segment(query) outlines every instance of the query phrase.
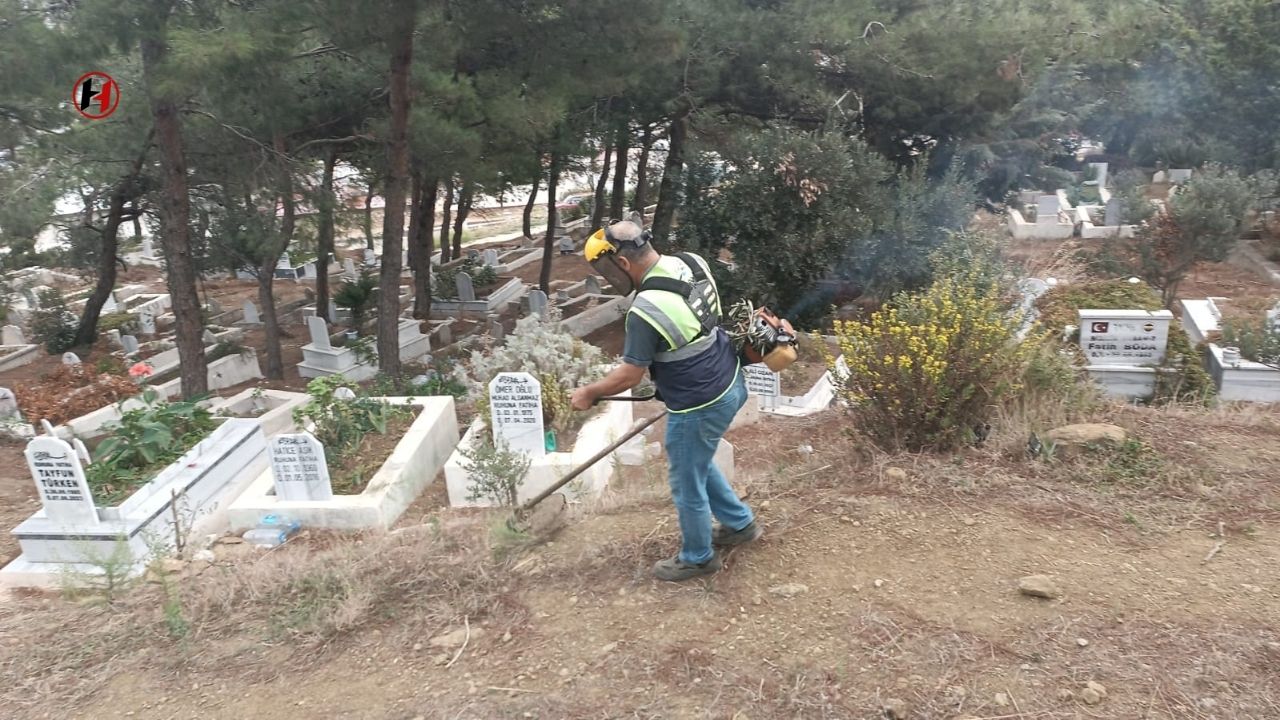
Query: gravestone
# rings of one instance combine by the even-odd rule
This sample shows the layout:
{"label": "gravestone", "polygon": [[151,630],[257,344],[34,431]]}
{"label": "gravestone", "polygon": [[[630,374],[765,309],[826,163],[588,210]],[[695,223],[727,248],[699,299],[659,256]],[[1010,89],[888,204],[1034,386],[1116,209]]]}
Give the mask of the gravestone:
{"label": "gravestone", "polygon": [[1164,361],[1169,327],[1173,314],[1167,310],[1155,312],[1130,310],[1079,310],[1080,348],[1091,365],[1156,366]]}
{"label": "gravestone", "polygon": [[1168,172],[1168,177],[1170,183],[1177,184],[1183,184],[1190,180],[1193,173],[1192,169],[1170,169]]}
{"label": "gravestone", "polygon": [[101,313],[108,314],[112,314],[118,312],[119,310],[118,304],[115,298],[114,292],[108,294],[108,296],[101,309]]}
{"label": "gravestone", "polygon": [[530,314],[535,315],[539,318],[545,320],[547,316],[547,309],[548,297],[542,290],[534,289],[528,294],[529,300]]}
{"label": "gravestone", "polygon": [[283,501],[328,501],[334,498],[323,445],[310,432],[280,434],[271,439],[270,458],[276,497]]}
{"label": "gravestone", "polygon": [[593,275],[588,275],[585,280],[585,289],[588,294],[602,294],[602,288],[598,279]]}
{"label": "gravestone", "polygon": [[366,267],[373,267],[376,263],[376,253],[371,249],[367,248],[363,250],[363,262]]}
{"label": "gravestone", "polygon": [[108,345],[114,350],[124,349],[121,332],[117,329],[112,329],[107,332]]}
{"label": "gravestone", "polygon": [[243,307],[243,316],[242,323],[252,325],[261,324],[261,320],[257,309],[251,300],[245,300]]}
{"label": "gravestone", "polygon": [[20,327],[13,325],[5,325],[2,329],[2,345],[22,345],[26,344],[24,335]]}
{"label": "gravestone", "polygon": [[459,300],[464,302],[475,301],[476,297],[472,279],[470,275],[464,272],[458,272],[455,277],[455,283],[457,290],[457,296]]}
{"label": "gravestone", "polygon": [[45,515],[51,522],[66,525],[80,525],[95,526],[99,523],[96,507],[89,490],[81,463],[74,449],[66,441],[50,436],[41,436],[32,439],[27,445],[25,453],[29,468],[37,487]]}
{"label": "gravestone", "polygon": [[46,418],[42,418],[40,422],[43,432],[48,436],[55,438],[56,434],[53,424]]}
{"label": "gravestone", "polygon": [[467,252],[467,256],[468,260],[472,260],[473,261],[477,259],[480,255],[479,251],[474,249],[469,249]]}
{"label": "gravestone", "polygon": [[1104,225],[1110,227],[1120,226],[1121,222],[1121,203],[1119,199],[1113,197],[1105,204],[1104,219]]}
{"label": "gravestone", "polygon": [[311,344],[315,349],[328,350],[332,349],[327,324],[323,318],[314,315],[306,318]]}
{"label": "gravestone", "polygon": [[17,419],[21,416],[15,394],[11,389],[0,387],[0,421],[6,420]]}
{"label": "gravestone", "polygon": [[542,457],[547,452],[542,410],[541,387],[537,379],[525,372],[508,372],[497,375],[488,385],[493,439],[496,446],[513,451],[523,452],[533,457]]}
{"label": "gravestone", "polygon": [[1164,171],[1158,171],[1153,174],[1152,179],[1152,184],[1162,184],[1167,182],[1167,173]]}
{"label": "gravestone", "polygon": [[121,346],[125,353],[131,355],[138,353],[139,349],[139,343],[135,335],[121,335]]}
{"label": "gravestone", "polygon": [[499,341],[503,339],[505,331],[500,318],[494,314],[487,315],[487,332],[495,341]]}
{"label": "gravestone", "polygon": [[1108,163],[1103,162],[1101,163],[1090,163],[1090,166],[1095,170],[1095,180],[1098,188],[1101,189],[1106,187],[1108,176],[1108,171],[1109,167]]}
{"label": "gravestone", "polygon": [[154,335],[157,331],[155,317],[149,310],[141,312],[138,316],[139,320],[139,332],[146,335]]}
{"label": "gravestone", "polygon": [[82,364],[82,362],[78,355],[73,352],[65,352],[62,356],[62,364],[69,366]]}
{"label": "gravestone", "polygon": [[212,331],[206,328],[202,334],[202,342],[206,345],[213,345],[218,342]]}
{"label": "gravestone", "polygon": [[486,249],[483,255],[484,259],[483,261],[485,266],[494,267],[498,265],[498,252],[494,249]]}
{"label": "gravestone", "polygon": [[211,315],[217,315],[223,313],[223,308],[220,302],[213,298],[210,298],[206,304],[206,308]]}
{"label": "gravestone", "polygon": [[575,249],[575,244],[573,238],[569,235],[564,235],[558,238],[558,248],[561,254],[572,254]]}
{"label": "gravestone", "polygon": [[331,320],[336,321],[338,314],[338,308],[334,300],[330,299],[328,303],[328,318]]}
{"label": "gravestone", "polygon": [[1036,224],[1054,224],[1058,223],[1058,217],[1061,207],[1059,198],[1055,195],[1041,195],[1037,200],[1037,207]]}
{"label": "gravestone", "polygon": [[81,462],[87,465],[92,462],[90,452],[81,439],[77,437],[73,437],[72,442],[71,440],[74,449]]}
{"label": "gravestone", "polygon": [[155,257],[153,242],[152,238],[148,236],[149,237],[143,237],[142,242],[142,257],[151,258]]}
{"label": "gravestone", "polygon": [[292,266],[291,261],[287,255],[282,255],[278,260],[276,268],[278,270],[292,270]]}
{"label": "gravestone", "polygon": [[355,392],[352,388],[343,386],[344,387],[339,387],[334,390],[333,397],[338,400],[349,401],[355,400],[357,396]]}
{"label": "gravestone", "polygon": [[761,363],[746,365],[742,367],[745,382],[748,393],[765,397],[775,397],[781,395],[780,382],[780,376]]}
{"label": "gravestone", "polygon": [[564,289],[556,290],[556,302],[558,306],[566,303],[572,299],[568,291]]}
{"label": "gravestone", "polygon": [[344,278],[350,281],[355,281],[358,276],[353,259],[348,257],[343,260],[343,274]]}

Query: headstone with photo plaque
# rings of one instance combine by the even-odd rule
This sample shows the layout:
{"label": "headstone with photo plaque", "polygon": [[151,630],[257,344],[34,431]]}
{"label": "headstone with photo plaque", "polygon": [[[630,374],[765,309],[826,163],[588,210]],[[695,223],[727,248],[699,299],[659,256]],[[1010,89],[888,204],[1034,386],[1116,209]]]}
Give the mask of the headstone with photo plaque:
{"label": "headstone with photo plaque", "polygon": [[99,521],[97,510],[88,486],[80,459],[70,444],[58,438],[49,436],[38,436],[27,444],[25,454],[32,476],[35,481],[47,520],[59,524],[97,526]]}
{"label": "headstone with photo plaque", "polygon": [[1169,330],[1173,315],[1168,309],[1154,312],[1138,310],[1099,310],[1079,309],[1080,349],[1091,365],[1152,366],[1160,365],[1164,361]]}
{"label": "headstone with photo plaque", "polygon": [[272,438],[270,445],[270,458],[276,496],[280,501],[328,501],[333,499],[332,487],[323,444],[309,432],[280,434]]}
{"label": "headstone with photo plaque", "polygon": [[533,457],[543,457],[546,452],[546,439],[543,421],[541,386],[538,380],[526,372],[504,372],[497,375],[489,384],[489,400],[494,443],[498,447],[525,453]]}

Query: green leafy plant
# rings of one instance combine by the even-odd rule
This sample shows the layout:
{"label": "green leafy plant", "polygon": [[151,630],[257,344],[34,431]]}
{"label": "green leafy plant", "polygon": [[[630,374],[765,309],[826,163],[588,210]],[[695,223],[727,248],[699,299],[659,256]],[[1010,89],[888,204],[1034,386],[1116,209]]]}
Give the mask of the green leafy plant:
{"label": "green leafy plant", "polygon": [[334,395],[339,388],[351,388],[355,385],[341,375],[314,378],[306,387],[311,399],[307,404],[294,410],[293,417],[298,426],[313,425],[312,433],[325,447],[327,460],[332,461],[359,445],[365,434],[372,432],[385,433],[391,419],[408,411],[368,397],[358,397],[348,400],[339,399]]}
{"label": "green leafy plant", "polygon": [[471,502],[489,500],[500,506],[516,506],[519,490],[532,462],[526,454],[494,446],[490,443],[477,443],[472,449],[459,451],[467,461],[464,466],[468,473],[469,479],[467,499]]}
{"label": "green leafy plant", "polygon": [[356,280],[344,282],[337,292],[333,295],[333,301],[337,306],[348,310],[351,315],[351,329],[360,331],[375,300],[378,283],[377,278],[366,272],[362,272]]}
{"label": "green leafy plant", "polygon": [[455,266],[443,269],[436,273],[436,293],[442,298],[456,298],[458,294],[456,282],[458,273],[465,272],[471,277],[474,290],[478,290],[486,288],[497,282],[497,274],[494,268],[483,264],[483,260],[468,258]]}
{"label": "green leafy plant", "polygon": [[99,333],[106,333],[112,330],[118,330],[123,334],[135,334],[139,328],[137,317],[131,313],[125,312],[117,312],[100,316],[98,322],[98,329]]}
{"label": "green leafy plant", "polygon": [[95,459],[86,469],[86,477],[95,500],[108,505],[118,502],[150,479],[155,472],[179,457],[211,432],[216,425],[210,413],[195,401],[163,403],[154,389],[148,389],[142,394],[143,407],[125,411],[111,435],[98,446]]}
{"label": "green leafy plant", "polygon": [[1224,322],[1221,331],[1221,345],[1238,348],[1242,357],[1248,360],[1280,369],[1280,332],[1267,327],[1266,322],[1261,320],[1253,323]]}
{"label": "green leafy plant", "polygon": [[41,291],[38,296],[40,308],[34,311],[32,318],[32,330],[34,338],[51,354],[59,354],[70,350],[74,345],[77,326],[77,318],[67,307],[65,300],[60,292],[50,288]]}

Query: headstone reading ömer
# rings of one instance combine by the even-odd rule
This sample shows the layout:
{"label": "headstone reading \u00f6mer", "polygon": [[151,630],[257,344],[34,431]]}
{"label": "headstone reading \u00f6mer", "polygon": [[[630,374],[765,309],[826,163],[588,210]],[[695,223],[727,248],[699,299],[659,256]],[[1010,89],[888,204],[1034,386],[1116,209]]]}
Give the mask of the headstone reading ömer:
{"label": "headstone reading \u00f6mer", "polygon": [[547,452],[542,410],[541,387],[539,381],[530,374],[523,372],[499,373],[488,385],[494,444],[500,448],[527,453],[533,457],[542,457]]}
{"label": "headstone reading \u00f6mer", "polygon": [[33,478],[36,484],[46,517],[52,522],[67,525],[83,525],[96,526],[99,522],[96,507],[91,495],[79,458],[70,444],[58,438],[47,436],[34,437],[27,445],[25,455]]}
{"label": "headstone reading \u00f6mer", "polygon": [[279,501],[327,501],[334,498],[323,445],[310,432],[280,434],[271,439],[270,456],[276,497]]}

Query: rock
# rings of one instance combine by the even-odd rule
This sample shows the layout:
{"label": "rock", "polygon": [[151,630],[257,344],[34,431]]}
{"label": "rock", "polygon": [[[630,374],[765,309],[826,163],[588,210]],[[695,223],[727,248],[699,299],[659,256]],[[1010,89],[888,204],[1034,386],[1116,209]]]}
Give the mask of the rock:
{"label": "rock", "polygon": [[599,652],[599,655],[607,655],[612,653],[617,648],[618,644],[617,642],[611,642],[602,647]]}
{"label": "rock", "polygon": [[1024,595],[1032,597],[1047,599],[1054,599],[1060,596],[1060,592],[1052,578],[1046,575],[1032,575],[1019,579],[1018,590]]}
{"label": "rock", "polygon": [[1057,428],[1045,434],[1045,439],[1053,443],[1057,454],[1064,457],[1080,454],[1089,447],[1122,445],[1128,438],[1127,432],[1118,426],[1110,424],[1077,424]]}
{"label": "rock", "polygon": [[769,588],[769,592],[774,595],[789,598],[801,594],[807,593],[809,589],[806,585],[798,583],[788,583]]}
{"label": "rock", "polygon": [[1086,689],[1091,690],[1104,699],[1107,695],[1107,690],[1103,685],[1095,681],[1090,681],[1086,683]]}
{"label": "rock", "polygon": [[875,579],[873,583],[874,587],[879,588],[883,587],[885,581],[882,579]]}
{"label": "rock", "polygon": [[884,476],[886,480],[893,482],[906,482],[909,477],[907,472],[901,468],[891,467],[884,470]]}
{"label": "rock", "polygon": [[1005,693],[996,693],[994,697],[994,704],[998,707],[1004,708],[1009,706],[1010,702],[1008,695]]}
{"label": "rock", "polygon": [[234,535],[229,535],[218,538],[215,542],[215,544],[229,545],[236,544],[241,544],[246,541],[242,537]]}
{"label": "rock", "polygon": [[1083,648],[1089,646],[1089,641],[1084,638],[1077,638],[1076,643],[1079,647]]}
{"label": "rock", "polygon": [[[433,647],[454,648],[462,646],[468,636],[467,628],[464,627],[438,636],[429,640],[429,644]],[[483,636],[484,632],[482,628],[474,627],[470,629],[470,638],[473,642]]]}
{"label": "rock", "polygon": [[897,698],[890,698],[883,701],[882,708],[884,715],[889,720],[903,720],[907,717],[908,707],[906,702]]}
{"label": "rock", "polygon": [[1081,693],[1081,698],[1086,704],[1093,705],[1099,704],[1104,697],[1091,688],[1085,688]]}
{"label": "rock", "polygon": [[504,633],[502,637],[502,643],[510,643],[513,638],[512,634],[509,631]]}

